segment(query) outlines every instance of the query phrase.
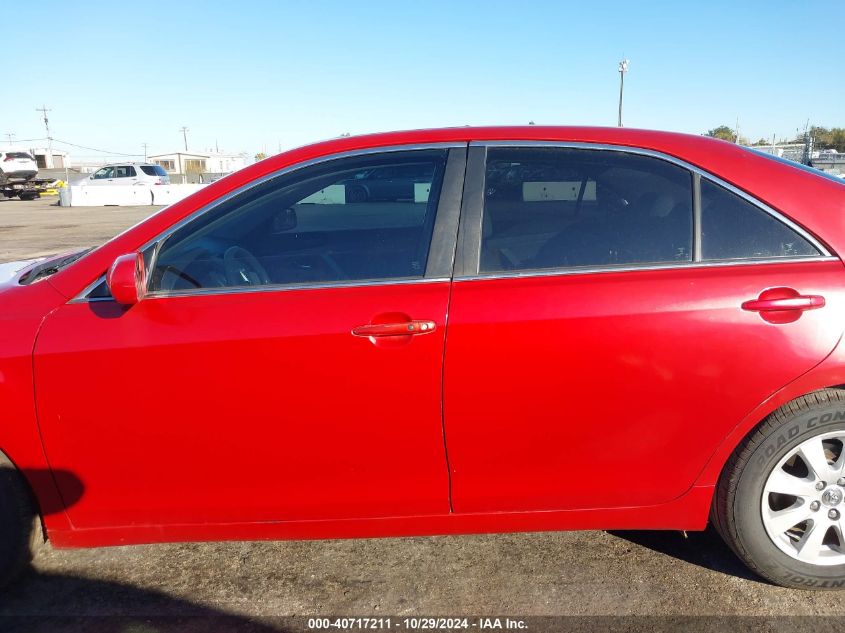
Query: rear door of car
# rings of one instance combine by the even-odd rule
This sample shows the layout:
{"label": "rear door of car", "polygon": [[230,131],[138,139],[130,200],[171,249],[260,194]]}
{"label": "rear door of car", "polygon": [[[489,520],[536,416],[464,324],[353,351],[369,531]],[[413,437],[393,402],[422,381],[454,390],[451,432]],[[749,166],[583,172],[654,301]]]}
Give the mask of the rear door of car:
{"label": "rear door of car", "polygon": [[135,167],[131,165],[120,165],[115,167],[114,174],[115,184],[124,185],[135,185],[138,181],[138,175]]}
{"label": "rear door of car", "polygon": [[[379,149],[288,169],[228,195],[168,231],[144,249],[151,270],[149,295],[128,310],[111,301],[103,283],[51,314],[41,330],[34,356],[39,421],[51,467],[72,472],[85,484],[85,494],[68,512],[74,526],[206,524],[444,514],[449,511],[448,476],[442,430],[442,366],[451,278],[467,144]],[[343,183],[361,173],[397,165],[415,165],[433,177],[429,196],[417,200],[346,202]]]}
{"label": "rear door of car", "polygon": [[685,493],[721,440],[756,404],[819,362],[835,347],[845,324],[842,265],[819,242],[772,209],[722,181],[667,156],[633,148],[525,143],[481,143],[471,146],[449,320],[444,393],[445,429],[451,467],[452,499],[455,512],[579,509],[662,504]]}

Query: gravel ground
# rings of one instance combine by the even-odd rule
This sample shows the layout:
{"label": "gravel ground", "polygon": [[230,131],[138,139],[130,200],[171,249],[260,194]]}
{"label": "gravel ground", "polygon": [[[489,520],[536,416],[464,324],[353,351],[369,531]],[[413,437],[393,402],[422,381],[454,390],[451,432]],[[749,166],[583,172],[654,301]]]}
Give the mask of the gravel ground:
{"label": "gravel ground", "polygon": [[[675,629],[674,616],[715,616],[709,620],[682,620],[678,626],[698,628],[704,623],[732,631],[738,621],[723,616],[755,616],[745,622],[748,630],[786,630],[784,616],[839,616],[834,620],[816,618],[801,621],[801,629],[836,630],[845,611],[845,603],[836,594],[789,590],[772,586],[752,576],[712,532],[696,533],[597,532],[553,533],[308,542],[222,543],[157,545],[79,550],[42,549],[26,578],[0,596],[0,631],[135,631],[302,630],[279,616],[324,614],[374,616],[430,615],[609,616],[611,620],[575,619],[568,630],[620,629],[652,631]],[[152,213],[157,207],[59,208],[53,198],[28,202],[0,201],[0,262],[99,243]],[[549,630],[562,629],[562,621],[550,621]],[[645,620],[624,616],[648,616]]]}

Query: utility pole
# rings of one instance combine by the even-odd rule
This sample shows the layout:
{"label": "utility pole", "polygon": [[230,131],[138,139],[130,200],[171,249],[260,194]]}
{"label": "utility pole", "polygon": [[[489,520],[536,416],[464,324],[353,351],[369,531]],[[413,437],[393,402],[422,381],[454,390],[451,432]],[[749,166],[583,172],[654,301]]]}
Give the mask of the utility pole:
{"label": "utility pole", "polygon": [[186,134],[188,130],[189,131],[187,127],[183,126],[180,131],[182,132],[183,136],[184,144],[184,148],[186,152],[188,151],[187,138]]}
{"label": "utility pole", "polygon": [[147,160],[147,153],[148,143],[144,142],[142,144],[144,151],[144,162],[148,161]]}
{"label": "utility pole", "polygon": [[52,109],[47,109],[43,103],[41,108],[36,108],[36,111],[40,111],[42,113],[46,131],[48,143],[48,155],[45,161],[45,165],[48,169],[53,167],[52,142],[52,138],[50,132],[47,114]]}
{"label": "utility pole", "polygon": [[623,111],[624,74],[628,72],[629,66],[629,60],[624,58],[620,61],[618,69],[620,74],[620,90],[619,95],[618,118],[618,127],[623,127],[623,119],[622,115]]}
{"label": "utility pole", "polygon": [[6,132],[5,135],[7,137],[8,143],[11,146],[13,142],[13,137],[17,135],[16,134],[11,132]]}
{"label": "utility pole", "polygon": [[810,133],[810,121],[808,119],[805,125],[804,132],[804,149],[802,159],[802,163],[805,165],[811,165],[813,142],[812,136]]}
{"label": "utility pole", "polygon": [[739,132],[739,122],[738,115],[736,119],[735,136],[735,144],[739,144],[740,133]]}

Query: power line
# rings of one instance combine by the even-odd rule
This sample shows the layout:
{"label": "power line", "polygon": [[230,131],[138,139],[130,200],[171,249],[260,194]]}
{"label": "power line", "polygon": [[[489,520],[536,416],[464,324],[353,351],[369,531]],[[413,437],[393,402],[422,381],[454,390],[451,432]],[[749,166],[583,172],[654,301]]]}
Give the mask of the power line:
{"label": "power line", "polygon": [[79,148],[111,155],[122,156],[134,157],[141,156],[141,154],[135,154],[119,152],[112,151],[89,147],[80,145],[54,138],[55,142]]}

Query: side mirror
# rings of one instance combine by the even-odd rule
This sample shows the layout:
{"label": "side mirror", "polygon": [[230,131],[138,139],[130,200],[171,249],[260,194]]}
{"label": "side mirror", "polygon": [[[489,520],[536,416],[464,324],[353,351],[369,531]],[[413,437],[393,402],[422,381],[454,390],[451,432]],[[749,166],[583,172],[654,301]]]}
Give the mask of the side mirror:
{"label": "side mirror", "polygon": [[275,215],[272,222],[272,231],[274,234],[291,230],[297,227],[298,221],[296,210],[292,208],[289,208],[280,212]]}
{"label": "side mirror", "polygon": [[117,303],[126,306],[134,305],[143,299],[146,289],[146,270],[143,255],[139,252],[118,256],[108,271],[106,280],[111,294]]}

